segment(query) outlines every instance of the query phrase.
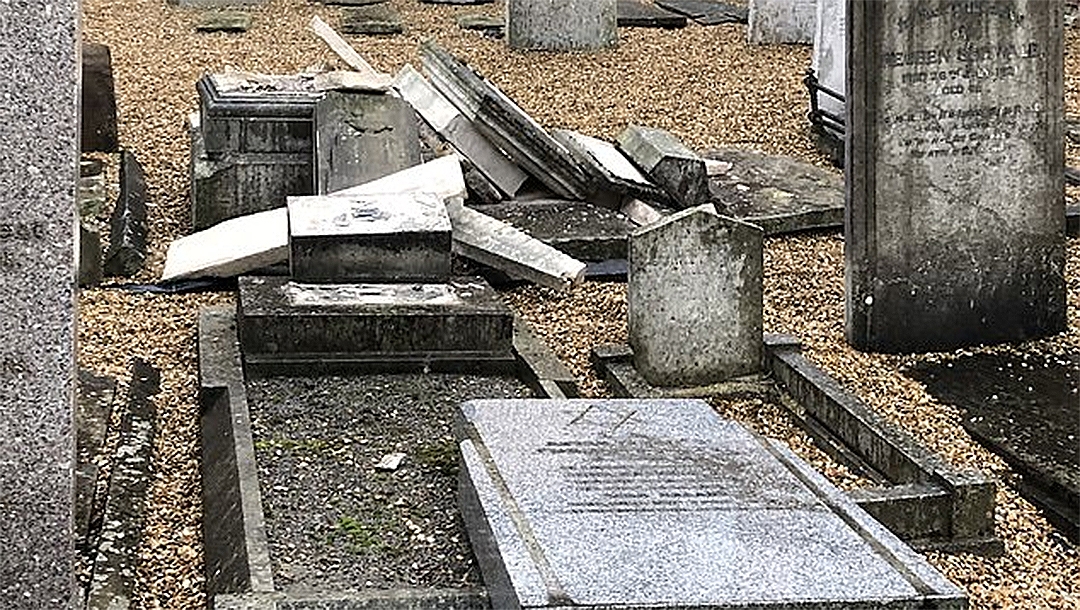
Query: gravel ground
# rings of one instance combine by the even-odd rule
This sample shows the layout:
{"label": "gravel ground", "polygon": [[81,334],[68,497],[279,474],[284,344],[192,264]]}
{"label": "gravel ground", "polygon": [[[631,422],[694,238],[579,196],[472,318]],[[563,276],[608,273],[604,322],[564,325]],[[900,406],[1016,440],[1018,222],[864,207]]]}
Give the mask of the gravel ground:
{"label": "gravel ground", "polygon": [[[480,579],[456,505],[457,446],[453,435],[454,411],[459,402],[475,398],[523,398],[533,396],[525,384],[511,378],[447,375],[380,375],[360,377],[276,378],[248,382],[254,439],[276,587],[285,591],[351,590],[360,587],[459,587],[479,585]],[[406,455],[397,470],[383,472],[375,467],[381,459],[396,452]]]}
{"label": "gravel ground", "polygon": [[[454,16],[477,8],[423,5],[413,0],[389,0],[403,16],[407,33],[395,38],[351,38],[358,50],[381,70],[394,71],[406,62],[417,64],[417,42],[431,35],[489,77],[545,126],[577,129],[589,135],[611,138],[629,122],[669,129],[695,148],[740,145],[825,165],[825,158],[811,148],[805,133],[806,94],[800,80],[808,63],[809,49],[795,46],[747,47],[742,26],[692,27],[675,31],[622,29],[619,48],[590,55],[511,52],[501,42],[456,28]],[[768,240],[766,259],[766,331],[796,333],[805,343],[808,356],[881,412],[956,465],[978,468],[1002,481],[996,518],[1007,552],[1000,558],[935,554],[929,559],[971,594],[973,608],[1073,608],[1080,605],[1080,555],[1054,535],[1037,511],[1007,484],[1013,474],[1003,462],[974,443],[959,425],[956,410],[935,402],[919,384],[900,374],[902,367],[937,355],[909,358],[857,353],[843,342],[842,239],[831,234]],[[252,11],[255,26],[246,34],[195,34],[199,10],[174,8],[162,0],[85,0],[84,39],[111,46],[118,97],[121,145],[135,152],[146,169],[150,200],[151,256],[142,280],[159,276],[168,242],[186,233],[189,224],[188,147],[183,120],[197,105],[194,83],[203,72],[231,67],[282,74],[335,59],[305,27],[312,14],[338,25],[339,10],[297,0],[274,0]],[[199,494],[194,323],[200,305],[230,302],[231,295],[143,296],[103,289],[84,291],[80,298],[80,365],[124,379],[130,357],[138,354],[163,371],[162,390],[157,399],[161,419],[147,533],[134,608],[204,608]],[[509,297],[576,372],[587,394],[604,391],[587,368],[587,351],[598,342],[625,341],[625,288],[614,284],[589,284],[566,296],[535,288],[517,290]],[[1080,347],[1080,239],[1068,245],[1069,332],[1011,349],[1064,353]],[[1066,105],[1072,115],[1080,112],[1080,41],[1071,29],[1066,60]],[[750,404],[743,410],[773,426],[783,426],[778,415],[756,412]],[[1067,145],[1069,165],[1080,166],[1080,145]],[[498,14],[502,3],[480,8],[481,13]]]}

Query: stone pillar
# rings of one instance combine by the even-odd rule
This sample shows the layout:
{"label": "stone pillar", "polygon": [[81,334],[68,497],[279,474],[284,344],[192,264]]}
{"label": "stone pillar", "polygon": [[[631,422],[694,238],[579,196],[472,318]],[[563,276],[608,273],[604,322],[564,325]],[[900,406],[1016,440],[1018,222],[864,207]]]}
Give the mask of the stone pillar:
{"label": "stone pillar", "polygon": [[1025,340],[1065,329],[1063,165],[1063,46],[1062,3],[1043,0],[999,0],[980,2],[933,0],[851,0],[848,15],[847,219],[845,224],[846,326],[848,341],[859,349],[890,352],[910,352],[950,349],[966,345]]}
{"label": "stone pillar", "polygon": [[616,0],[507,0],[507,42],[514,49],[557,51],[585,51],[602,49],[615,45],[618,39]]}
{"label": "stone pillar", "polygon": [[718,215],[707,205],[678,212],[654,224],[640,228],[631,236],[629,244],[628,313],[630,345],[634,353],[635,368],[654,386],[686,386],[705,385],[760,371],[762,354],[763,260],[763,231],[758,227]]}
{"label": "stone pillar", "polygon": [[816,0],[749,0],[747,39],[752,44],[771,44],[792,43],[811,44],[814,39],[816,12]]}
{"label": "stone pillar", "polygon": [[0,321],[0,587],[0,608],[75,608],[73,569],[74,441],[73,426],[75,371],[76,202],[79,160],[79,4],[74,0],[58,0],[47,3],[18,0],[0,5],[0,23],[4,24],[0,71],[5,77],[5,101],[0,106]]}

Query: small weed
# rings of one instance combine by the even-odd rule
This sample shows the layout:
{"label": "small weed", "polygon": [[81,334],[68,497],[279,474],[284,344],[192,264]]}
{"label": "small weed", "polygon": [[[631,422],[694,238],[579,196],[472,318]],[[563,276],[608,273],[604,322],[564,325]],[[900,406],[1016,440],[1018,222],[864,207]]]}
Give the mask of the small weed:
{"label": "small weed", "polygon": [[265,451],[280,450],[292,452],[308,452],[312,453],[322,451],[328,448],[329,443],[325,440],[321,439],[295,439],[287,437],[274,435],[274,437],[257,441],[254,444],[255,449],[259,451]]}
{"label": "small weed", "polygon": [[384,544],[380,534],[380,528],[375,524],[366,522],[356,517],[348,515],[342,515],[334,525],[334,529],[330,536],[331,541],[344,539],[351,551],[355,553],[375,552],[383,548]]}
{"label": "small weed", "polygon": [[418,463],[436,469],[441,473],[448,476],[455,476],[458,471],[458,448],[456,443],[452,441],[427,444],[417,448],[415,458]]}

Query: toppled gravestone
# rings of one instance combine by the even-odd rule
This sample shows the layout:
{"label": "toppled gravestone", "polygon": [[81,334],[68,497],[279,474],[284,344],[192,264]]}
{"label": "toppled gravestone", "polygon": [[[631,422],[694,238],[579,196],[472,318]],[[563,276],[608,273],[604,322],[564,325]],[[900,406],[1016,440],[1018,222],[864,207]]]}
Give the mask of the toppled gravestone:
{"label": "toppled gravestone", "polygon": [[618,148],[665,191],[676,205],[682,208],[692,207],[707,202],[709,198],[708,178],[705,162],[673,135],[663,130],[633,125],[629,125],[617,138]]}
{"label": "toppled gravestone", "polygon": [[120,195],[110,219],[110,244],[105,257],[103,269],[105,275],[129,277],[137,273],[142,267],[146,259],[148,230],[147,217],[147,192],[144,171],[132,152],[124,150],[121,155],[120,170]]}
{"label": "toppled gravestone", "polygon": [[964,593],[778,441],[769,441],[718,415],[702,400],[474,400],[463,403],[459,435],[462,464],[459,504],[493,607],[501,610],[578,608],[585,610],[622,608],[670,610],[830,608],[840,610],[892,607],[959,610],[968,606]]}
{"label": "toppled gravestone", "polygon": [[761,371],[762,366],[763,256],[763,234],[759,228],[736,220],[719,216],[708,205],[678,212],[654,224],[643,227],[631,235],[629,246],[629,272],[627,294],[629,341],[634,354],[634,366],[651,385],[664,387],[706,385]]}

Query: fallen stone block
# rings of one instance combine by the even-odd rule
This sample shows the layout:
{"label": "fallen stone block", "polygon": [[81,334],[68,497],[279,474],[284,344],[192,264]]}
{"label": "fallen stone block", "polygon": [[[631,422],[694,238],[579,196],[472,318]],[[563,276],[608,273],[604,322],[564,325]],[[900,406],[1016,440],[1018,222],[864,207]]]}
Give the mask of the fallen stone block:
{"label": "fallen stone block", "polygon": [[552,137],[561,143],[582,163],[591,167],[594,175],[600,176],[606,187],[595,194],[590,202],[616,210],[621,208],[624,199],[628,197],[663,203],[669,202],[671,198],[664,190],[655,184],[647,177],[617,148],[608,142],[569,130],[553,130]]}
{"label": "fallen stone block", "polygon": [[420,163],[419,140],[415,116],[409,105],[397,97],[379,94],[351,93],[332,91],[316,103],[315,122],[316,193],[321,194],[333,192],[379,178]]}
{"label": "fallen stone block", "polygon": [[201,32],[222,32],[235,33],[244,32],[251,28],[252,18],[249,13],[234,11],[209,11],[201,15],[198,22],[195,27],[196,31]]}
{"label": "fallen stone block", "polygon": [[96,229],[90,228],[80,221],[79,228],[78,286],[89,286],[99,284],[103,278],[102,259],[102,248],[100,234]]}
{"label": "fallen stone block", "polygon": [[627,258],[627,238],[638,226],[621,212],[583,202],[544,198],[540,199],[515,200],[475,207],[478,211],[509,224],[563,253],[581,261],[602,261]]}
{"label": "fallen stone block", "polygon": [[147,193],[144,172],[133,153],[123,150],[120,165],[120,195],[110,220],[110,245],[104,261],[103,272],[109,276],[132,276],[142,268],[147,254]]}
{"label": "fallen stone block", "polygon": [[452,226],[453,248],[454,253],[499,270],[513,277],[564,291],[581,282],[584,278],[585,264],[534,238],[508,224],[465,206],[459,201],[450,201],[447,206]]}
{"label": "fallen stone block", "polygon": [[492,16],[484,14],[469,13],[457,16],[455,20],[459,27],[463,29],[479,31],[485,35],[494,38],[502,38],[505,33],[505,18],[501,16]]}
{"label": "fallen stone block", "polygon": [[632,125],[619,134],[617,140],[619,149],[653,180],[670,195],[672,201],[680,208],[687,208],[709,202],[708,176],[704,161],[673,135],[663,130]]}
{"label": "fallen stone block", "polygon": [[456,155],[447,155],[425,163],[411,167],[360,185],[329,193],[334,196],[354,196],[387,193],[396,193],[400,194],[421,192],[434,194],[446,201],[452,198],[466,198],[466,185],[463,178],[460,160]]}
{"label": "fallen stone block", "polygon": [[178,239],[170,243],[161,282],[203,277],[232,277],[274,265],[287,260],[289,248],[288,239],[288,215],[285,207],[231,219],[205,230]]}
{"label": "fallen stone block", "polygon": [[511,197],[517,193],[528,176],[507,157],[505,153],[483,136],[468,118],[464,115],[411,65],[406,65],[395,77],[394,88],[420,115],[432,128],[466,158],[494,185],[506,196]]}
{"label": "fallen stone block", "polygon": [[81,150],[85,152],[91,151],[114,152],[118,150],[117,112],[114,81],[111,66],[111,57],[109,47],[103,44],[83,43],[82,48],[81,133]]}
{"label": "fallen stone block", "polygon": [[375,4],[376,5],[350,7],[344,10],[342,17],[341,28],[344,33],[351,35],[361,35],[388,36],[402,33],[404,29],[400,15],[388,4]]}

